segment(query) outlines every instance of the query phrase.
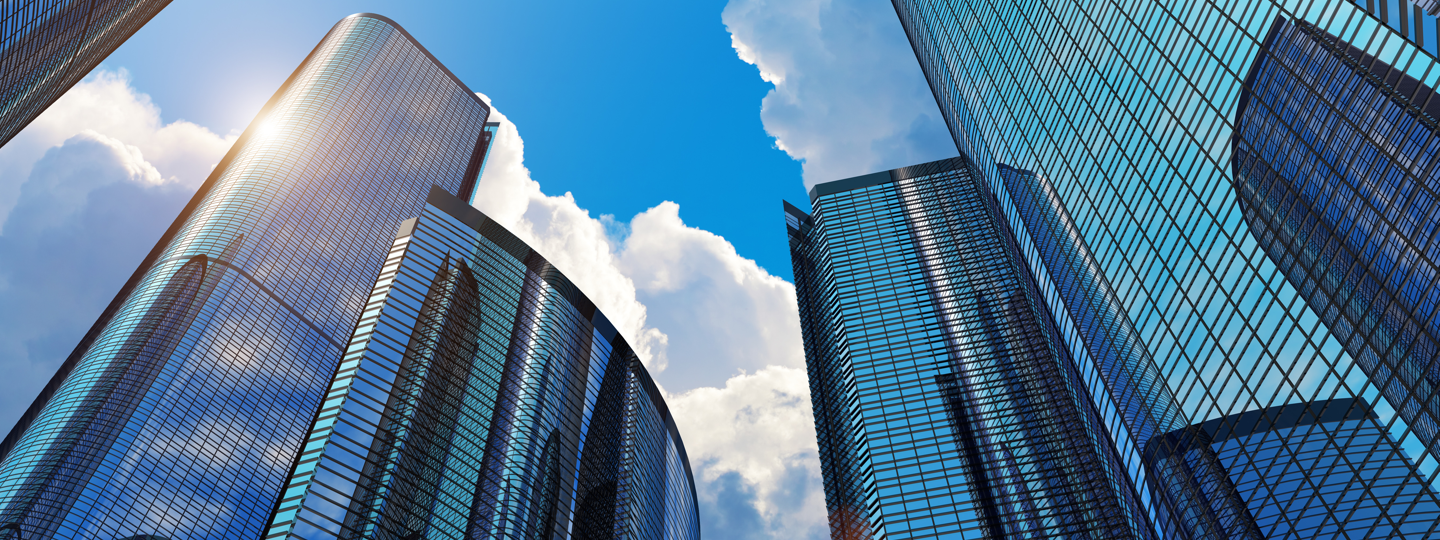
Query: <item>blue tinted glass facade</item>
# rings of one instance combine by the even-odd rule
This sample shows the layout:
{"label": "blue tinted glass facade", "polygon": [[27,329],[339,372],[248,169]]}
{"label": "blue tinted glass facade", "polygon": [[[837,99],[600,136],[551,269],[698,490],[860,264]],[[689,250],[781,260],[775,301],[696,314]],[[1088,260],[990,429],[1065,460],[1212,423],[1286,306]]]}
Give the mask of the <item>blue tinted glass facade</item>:
{"label": "blue tinted glass facade", "polygon": [[684,449],[666,405],[635,354],[595,306],[543,257],[461,200],[435,187],[422,214],[401,227],[286,486],[265,538],[632,538],[699,539],[699,523],[692,477]]}
{"label": "blue tinted glass facade", "polygon": [[1211,451],[1219,458],[1260,533],[1267,538],[1433,538],[1440,530],[1440,499],[1430,483],[1419,477],[1404,451],[1395,443],[1363,399],[1345,398],[1316,403],[1294,404],[1238,414],[1204,422],[1174,435],[1185,442],[1184,452]]}
{"label": "blue tinted glass facade", "polygon": [[[1046,1],[894,0],[895,7],[973,181],[994,207],[993,220],[1007,225],[1019,271],[1033,282],[1033,305],[1048,318],[1060,364],[1075,374],[1074,395],[1097,417],[1094,440],[1105,443],[1121,502],[1137,500],[1140,525],[1123,537],[1192,538],[1432,538],[1436,457],[1426,376],[1433,363],[1420,334],[1434,321],[1427,295],[1440,288],[1429,268],[1437,220],[1420,201],[1432,200],[1433,118],[1430,91],[1440,79],[1440,64],[1419,45],[1433,41],[1431,3],[1378,2],[1075,0]],[[832,530],[836,538],[940,537],[951,533],[910,526],[919,508],[960,522],[955,538],[1008,538],[1027,534],[989,526],[977,500],[987,487],[975,477],[954,477],[947,492],[930,481],[900,506],[886,505],[879,451],[896,440],[931,440],[935,414],[917,406],[879,426],[867,424],[861,363],[905,365],[934,338],[920,331],[891,334],[866,331],[888,317],[852,318],[847,309],[887,309],[915,291],[850,300],[848,296],[935,274],[923,264],[845,267],[857,255],[914,244],[891,225],[827,203],[835,197],[858,197],[881,184],[861,177],[815,186],[811,223],[796,209],[788,220]],[[1198,445],[1204,431],[1235,433],[1255,415],[1324,419]],[[1327,274],[1318,262],[1347,241],[1365,248]],[[1336,400],[1366,404],[1359,417],[1327,420]],[[1323,219],[1340,220],[1329,244],[1305,245]],[[1334,204],[1307,218],[1289,212],[1305,196]],[[828,228],[825,245],[796,241],[806,227]],[[975,469],[958,454],[936,459],[951,470]],[[1293,178],[1249,174],[1261,160]],[[915,386],[880,397],[919,400],[925,389]],[[1427,15],[1402,24],[1388,17],[1418,7]],[[1272,39],[1277,18],[1290,28],[1290,45]],[[962,316],[986,318],[988,311],[954,302]],[[1244,144],[1263,159],[1240,162]],[[916,202],[906,214],[942,211]],[[1276,113],[1250,113],[1263,98]]]}
{"label": "blue tinted glass facade", "polygon": [[265,106],[62,369],[6,440],[0,468],[0,521],[19,524],[25,538],[121,538],[145,534],[174,538],[255,538],[261,536],[288,473],[388,253],[397,223],[420,214],[432,184],[459,195],[477,166],[488,107],[394,23],[375,15],[356,15],[338,23]]}
{"label": "blue tinted glass facade", "polygon": [[0,147],[4,145],[170,2],[165,0],[11,0],[0,5]]}
{"label": "blue tinted glass facade", "polygon": [[1185,427],[1183,410],[1163,379],[1139,332],[1126,316],[1115,293],[1077,229],[1075,221],[1058,197],[1054,186],[1045,176],[997,163],[996,169],[1013,199],[1014,206],[1035,247],[1034,259],[1042,265],[1086,349],[1079,352],[1085,370],[1093,374],[1087,382],[1099,407],[1110,409],[1128,430],[1116,432],[1122,446],[1138,449],[1141,455],[1132,479],[1147,500],[1163,511],[1156,513],[1157,523],[1172,536],[1186,529],[1207,538],[1250,537],[1257,536],[1218,457],[1206,447],[1196,447],[1187,453],[1176,452],[1176,440],[1165,435]]}
{"label": "blue tinted glass facade", "polygon": [[1277,19],[1247,79],[1239,110],[1233,153],[1236,197],[1260,245],[1367,375],[1406,420],[1422,443],[1435,450],[1440,409],[1436,388],[1440,381],[1440,264],[1440,158],[1440,138],[1436,134],[1440,101],[1429,87],[1311,25]]}
{"label": "blue tinted glass facade", "polygon": [[833,535],[844,538],[924,538],[950,535],[1019,538],[1084,537],[1144,537],[1148,533],[1137,493],[1125,479],[1123,466],[1084,387],[1083,377],[1060,342],[993,200],[977,182],[969,160],[957,158],[816,187],[813,217],[787,207],[796,278]]}
{"label": "blue tinted glass facade", "polygon": [[[995,203],[980,190],[968,159],[958,158],[819,185],[812,191],[814,216],[787,204],[786,210],[832,534],[836,538],[1051,538],[1429,538],[1440,532],[1440,497],[1373,408],[1362,398],[1338,398],[1248,411],[1187,425],[1179,405],[1158,380],[1150,355],[1138,345],[1138,330],[1114,313],[1115,293],[1095,271],[1094,255],[1075,236],[1073,219],[1056,201],[1052,183],[1030,171],[997,165],[1036,247],[1029,256],[1040,261],[1081,327],[1084,360],[1050,337],[1058,330],[1036,300],[1037,290]],[[1139,441],[1134,471],[1126,469],[1125,441],[1112,438],[1104,412]]]}

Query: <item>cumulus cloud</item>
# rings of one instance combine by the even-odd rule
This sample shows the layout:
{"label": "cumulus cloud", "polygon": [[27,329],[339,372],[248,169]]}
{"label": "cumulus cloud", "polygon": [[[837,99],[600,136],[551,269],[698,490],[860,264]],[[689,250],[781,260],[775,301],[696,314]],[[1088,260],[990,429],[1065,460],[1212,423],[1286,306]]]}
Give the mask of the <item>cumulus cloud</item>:
{"label": "cumulus cloud", "polygon": [[744,258],[721,236],[683,224],[678,204],[664,201],[624,222],[608,216],[593,217],[569,194],[547,196],[523,164],[524,143],[515,127],[496,109],[491,114],[502,124],[477,190],[475,205],[536,248],[586,292],[640,354],[664,391],[682,432],[696,477],[705,534],[727,538],[823,538],[827,530],[793,286]]}
{"label": "cumulus cloud", "polygon": [[619,269],[635,283],[640,301],[647,305],[655,325],[669,337],[669,356],[686,362],[685,369],[666,372],[659,379],[672,391],[680,392],[703,386],[716,386],[740,371],[754,371],[773,365],[803,369],[804,359],[793,284],[769,274],[752,260],[739,256],[732,245],[717,234],[684,225],[679,215],[679,205],[666,201],[634,217],[625,228],[619,256]]}
{"label": "cumulus cloud", "polygon": [[133,90],[125,73],[100,70],[83,80],[0,151],[0,307],[0,357],[5,363],[7,377],[0,381],[0,423],[18,418],[105,307],[233,141],[188,122],[162,123],[159,109],[144,95]]}
{"label": "cumulus cloud", "polygon": [[[492,119],[501,124],[484,172],[476,188],[475,206],[535,247],[578,285],[621,331],[663,386],[678,392],[702,386],[716,386],[740,372],[775,365],[802,367],[804,362],[793,285],[766,272],[752,260],[741,257],[730,243],[718,235],[683,224],[679,205],[667,200],[623,223],[608,215],[595,217],[578,205],[572,194],[546,195],[524,164],[524,143],[515,125],[492,106]],[[672,359],[684,358],[680,369],[670,369]]]}
{"label": "cumulus cloud", "polygon": [[761,77],[775,86],[762,101],[761,118],[767,133],[776,139],[776,146],[803,163],[806,188],[818,183],[950,157],[958,154],[890,2],[870,0],[730,0],[721,15],[739,58],[758,67]]}
{"label": "cumulus cloud", "polygon": [[21,186],[45,152],[87,130],[112,138],[138,150],[147,162],[163,174],[163,179],[195,187],[205,179],[213,167],[238,137],[238,132],[222,137],[201,126],[182,120],[164,124],[158,107],[152,103],[148,95],[135,91],[125,70],[112,71],[101,69],[86,77],[0,150],[0,224],[17,202]]}
{"label": "cumulus cloud", "polygon": [[829,534],[805,370],[774,365],[753,373],[733,377],[721,388],[701,388],[667,399],[684,438],[696,477],[705,534],[734,539],[827,538]]}
{"label": "cumulus cloud", "polygon": [[491,120],[501,124],[490,151],[485,170],[476,187],[475,206],[540,252],[578,286],[612,322],[652,372],[663,372],[669,364],[666,355],[667,335],[647,323],[647,309],[637,300],[634,282],[618,268],[616,254],[606,234],[606,225],[578,206],[570,192],[555,197],[544,194],[523,163],[524,144],[515,126],[493,106]]}
{"label": "cumulus cloud", "polygon": [[169,224],[193,192],[194,187],[165,179],[136,146],[87,130],[45,153],[32,167],[0,234],[0,306],[0,358],[5,359],[6,377],[0,380],[0,410],[9,421],[18,418]]}

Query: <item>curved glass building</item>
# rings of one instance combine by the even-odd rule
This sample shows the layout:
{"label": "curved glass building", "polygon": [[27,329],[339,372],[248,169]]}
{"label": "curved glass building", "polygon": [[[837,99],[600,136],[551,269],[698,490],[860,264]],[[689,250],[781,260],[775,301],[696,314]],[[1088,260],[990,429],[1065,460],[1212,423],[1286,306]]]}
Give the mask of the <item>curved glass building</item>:
{"label": "curved glass building", "polygon": [[0,524],[15,524],[22,538],[122,538],[149,534],[170,538],[258,538],[263,530],[387,257],[398,224],[421,213],[432,185],[467,199],[481,163],[488,107],[404,31],[384,17],[361,13],[338,22],[262,109],[0,448]]}
{"label": "curved glass building", "polygon": [[700,531],[693,480],[682,441],[661,395],[632,350],[593,303],[543,257],[462,200],[436,186],[420,216],[402,224],[291,473],[265,538],[333,538],[698,539]]}
{"label": "curved glass building", "polygon": [[4,145],[167,5],[171,0],[13,0],[0,5],[0,148]]}
{"label": "curved glass building", "polygon": [[[893,0],[900,19],[967,168],[946,191],[978,190],[976,197],[915,197],[899,187],[907,169],[820,184],[811,192],[813,215],[786,209],[833,537],[840,538],[1172,538],[1435,538],[1436,426],[1436,273],[1435,88],[1440,79],[1435,2],[1385,1]],[[1012,349],[1045,342],[1053,368],[1046,387],[1069,398],[1039,401],[1027,387],[965,376],[958,366],[983,360],[998,341]],[[1005,292],[1000,276],[1022,283],[1040,338],[978,330],[1016,321],[981,299]],[[958,223],[1004,231],[997,241],[1013,254],[1008,270],[982,263],[982,242],[933,215],[970,215]],[[995,425],[968,423],[974,451],[947,447],[954,410]],[[1093,459],[1055,442],[1061,426],[1095,447]],[[1027,493],[1031,505],[1007,506],[1009,493]],[[1088,527],[1065,528],[1068,515],[1086,515]],[[1058,469],[1024,466],[1033,454]],[[1042,364],[1012,364],[1039,378]]]}
{"label": "curved glass building", "polygon": [[1165,450],[1191,455],[1202,452],[1216,455],[1255,530],[1267,538],[1431,538],[1440,530],[1440,498],[1432,484],[1419,476],[1409,458],[1384,428],[1368,403],[1358,398],[1342,398],[1313,403],[1299,403],[1246,412],[1214,419],[1168,434],[1177,444]]}
{"label": "curved glass building", "polygon": [[1236,196],[1252,233],[1274,263],[1427,446],[1440,449],[1440,393],[1440,263],[1440,101],[1432,88],[1306,22],[1277,19],[1247,77],[1237,112],[1238,127],[1232,140]]}

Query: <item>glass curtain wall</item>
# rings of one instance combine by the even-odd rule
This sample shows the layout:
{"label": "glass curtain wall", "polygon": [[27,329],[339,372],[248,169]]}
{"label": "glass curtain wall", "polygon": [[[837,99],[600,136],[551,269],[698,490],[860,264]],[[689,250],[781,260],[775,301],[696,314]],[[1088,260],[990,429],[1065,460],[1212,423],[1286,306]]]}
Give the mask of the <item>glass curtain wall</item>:
{"label": "glass curtain wall", "polygon": [[1148,537],[1138,493],[1127,483],[1119,455],[1085,389],[1082,376],[1064,348],[993,199],[978,183],[972,164],[963,157],[815,186],[813,217],[788,206],[789,231],[833,538],[925,538],[952,535],[999,538],[1081,538]]}
{"label": "glass curtain wall", "polygon": [[[1397,30],[1392,9],[1426,8],[1427,16],[1408,23],[1428,32],[1434,25],[1433,9],[1402,0],[1389,2],[1077,0],[894,0],[895,7],[960,151],[973,160],[980,184],[994,196],[1043,299],[1095,402],[1129,476],[1159,531],[1174,538],[1219,537],[1194,515],[1166,513],[1173,499],[1157,488],[1171,485],[1156,458],[1181,449],[1165,430],[1289,406],[1312,409],[1335,399],[1361,399],[1423,484],[1435,482],[1436,449],[1422,413],[1432,394],[1415,383],[1396,393],[1391,376],[1373,368],[1385,363],[1358,355],[1347,330],[1327,321],[1330,305],[1307,298],[1304,282],[1286,277],[1291,259],[1273,257],[1240,192],[1250,180],[1239,173],[1235,136],[1253,112],[1241,111],[1251,66],[1288,78],[1285,65],[1339,71],[1336,50],[1369,72],[1382,65],[1385,75],[1306,73],[1297,84],[1277,83],[1308,112],[1269,122],[1257,118],[1256,153],[1292,151],[1275,170],[1296,171],[1302,163],[1321,163],[1303,152],[1335,158],[1385,178],[1396,196],[1382,212],[1419,254],[1433,241],[1434,217],[1401,218],[1426,189],[1398,187],[1429,181],[1426,165],[1385,165],[1389,159],[1367,159],[1334,125],[1352,122],[1378,147],[1415,149],[1410,153],[1389,149],[1388,156],[1421,156],[1434,141],[1433,133],[1413,127],[1434,119],[1420,106],[1400,115],[1391,94],[1413,99],[1419,87],[1433,88],[1440,76],[1435,57],[1418,46],[1425,36]],[[1277,19],[1289,22],[1297,36],[1328,36],[1330,47],[1301,44],[1265,50]],[[1245,525],[1244,536],[1306,537],[1301,528],[1261,530]],[[1217,475],[1197,473],[1203,492],[1229,498]],[[1323,138],[1281,134],[1275,124],[1297,130],[1330,129]],[[1417,338],[1394,337],[1406,354],[1424,351]],[[1407,360],[1416,374],[1422,383],[1428,366],[1424,360]],[[1391,324],[1386,335],[1404,336],[1406,325]],[[1419,274],[1392,270],[1409,262],[1385,267],[1386,276]],[[1396,243],[1368,229],[1375,244]],[[1297,58],[1301,54],[1330,54],[1330,60]],[[1298,104],[1275,104],[1275,111],[1299,110]],[[1232,512],[1231,517],[1254,523],[1255,516]],[[1343,78],[1369,78],[1363,86]],[[1327,182],[1292,177],[1287,182]]]}
{"label": "glass curtain wall", "polygon": [[622,337],[586,297],[539,254],[460,199],[436,187],[421,216],[402,224],[342,361],[289,478],[265,537],[402,539],[409,538],[572,538],[699,539],[699,523],[692,477],[684,447],[659,391]]}
{"label": "glass curtain wall", "polygon": [[167,5],[171,0],[10,0],[0,5],[0,148],[4,145]]}
{"label": "glass curtain wall", "polygon": [[476,166],[489,108],[395,23],[378,15],[362,14],[343,19],[330,31],[267,104],[219,165],[7,440],[0,464],[0,521],[24,538],[121,538],[146,534],[174,538],[259,538],[283,484],[383,264],[397,224],[420,213],[432,184],[458,195]]}

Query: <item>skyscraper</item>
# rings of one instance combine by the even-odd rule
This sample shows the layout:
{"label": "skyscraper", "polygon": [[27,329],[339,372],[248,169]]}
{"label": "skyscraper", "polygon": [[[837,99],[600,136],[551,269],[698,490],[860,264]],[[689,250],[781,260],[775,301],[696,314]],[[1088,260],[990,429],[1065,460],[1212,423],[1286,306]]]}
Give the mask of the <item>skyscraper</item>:
{"label": "skyscraper", "polygon": [[1145,529],[1137,492],[1123,481],[1124,471],[1082,381],[1022,264],[1007,225],[977,182],[972,164],[963,157],[818,185],[811,192],[814,217],[787,205],[787,219],[833,536],[840,538],[921,538],[956,534],[992,537],[1140,537]]}
{"label": "skyscraper", "polygon": [[[816,185],[811,192],[814,215],[785,205],[832,536],[836,538],[923,538],[954,535],[964,538],[1428,538],[1440,532],[1440,496],[1364,398],[1330,398],[1250,410],[1186,425],[1182,407],[1162,382],[1136,328],[1116,308],[1116,298],[1047,179],[1027,170],[996,164],[1036,250],[1022,254],[994,199],[978,185],[976,169],[963,157]],[[1025,262],[1041,267],[1079,329],[1064,340]]]}
{"label": "skyscraper", "polygon": [[1308,23],[1277,18],[1248,74],[1237,109],[1237,128],[1231,141],[1236,197],[1251,231],[1270,258],[1427,447],[1440,448],[1440,393],[1440,224],[1440,122],[1440,101],[1432,88]]}
{"label": "skyscraper", "polygon": [[422,214],[402,224],[367,305],[287,483],[266,538],[610,538],[699,539],[699,524],[692,477],[684,449],[665,403],[637,357],[593,303],[543,257],[464,201],[437,187],[432,189]]}
{"label": "skyscraper", "polygon": [[342,20],[328,33],[263,108],[0,448],[0,524],[18,523],[24,538],[123,538],[142,534],[178,538],[254,538],[259,537],[383,264],[398,223],[420,214],[431,185],[466,198],[483,157],[478,151],[490,109],[402,29],[384,17],[362,13]]}
{"label": "skyscraper", "polygon": [[[1399,2],[1313,3],[1251,2],[971,2],[963,0],[894,0],[895,7],[975,186],[995,209],[988,219],[1007,226],[1018,274],[1033,281],[1030,303],[1048,326],[1061,368],[1075,371],[1081,412],[1095,410],[1091,439],[1115,462],[1103,470],[1140,506],[1130,537],[1185,538],[1433,537],[1437,451],[1424,423],[1431,392],[1417,384],[1428,368],[1418,332],[1434,318],[1395,319],[1362,321],[1372,337],[1325,320],[1334,306],[1306,298],[1317,288],[1289,278],[1309,230],[1274,193],[1274,177],[1240,175],[1237,134],[1254,122],[1253,152],[1286,173],[1342,160],[1385,185],[1364,228],[1370,242],[1412,253],[1387,263],[1375,286],[1344,289],[1339,301],[1382,308],[1383,279],[1420,275],[1429,287],[1394,286],[1418,305],[1438,286],[1423,270],[1437,219],[1408,209],[1434,188],[1406,187],[1386,161],[1406,161],[1411,178],[1427,178],[1434,133],[1415,127],[1434,120],[1423,108],[1440,74],[1428,48],[1435,40],[1432,6]],[[1018,516],[1005,514],[1004,530],[975,509],[992,488],[974,473],[942,483],[930,479],[937,467],[983,471],[1011,460],[1004,452],[974,460],[913,452],[908,469],[876,461],[876,448],[935,441],[935,414],[915,405],[952,392],[940,379],[867,395],[865,373],[830,367],[856,365],[886,375],[875,388],[893,388],[903,380],[876,366],[911,367],[916,354],[937,355],[936,332],[963,336],[968,319],[1000,322],[984,304],[941,300],[956,315],[927,317],[919,301],[934,293],[893,284],[990,279],[994,271],[964,272],[975,259],[961,250],[940,259],[953,269],[939,275],[922,255],[942,249],[947,234],[919,242],[907,235],[915,216],[947,212],[958,200],[836,197],[876,183],[852,179],[816,185],[811,222],[794,209],[787,210],[832,528],[837,538],[913,538],[932,532],[913,527],[915,513],[943,514],[967,538],[1045,536]],[[1261,79],[1245,82],[1251,65],[1275,74],[1264,86],[1275,117],[1242,118],[1234,115],[1245,98],[1254,110]],[[1258,224],[1246,188],[1282,202],[1274,225]],[[1290,258],[1272,257],[1263,228],[1291,228]],[[1278,16],[1293,27],[1292,39],[1333,36],[1332,45],[1266,39]],[[1386,349],[1369,360],[1351,352],[1358,342],[1379,335]],[[879,332],[913,317],[952,329]],[[991,387],[961,403],[978,407],[1016,388]],[[1386,362],[1406,363],[1407,375],[1390,377]],[[866,215],[897,211],[908,220],[874,220]],[[1344,137],[1348,130],[1370,134],[1370,144]],[[1421,104],[1403,112],[1391,94]],[[824,228],[824,247],[802,240]],[[1374,247],[1355,261],[1382,261]],[[906,480],[886,492],[887,474]],[[1035,415],[1053,415],[1058,407],[1034,407]],[[1303,77],[1284,73],[1287,66],[1305,67]],[[883,424],[864,421],[884,412]]]}
{"label": "skyscraper", "polygon": [[0,5],[0,148],[5,144],[168,4],[171,0],[13,0]]}

